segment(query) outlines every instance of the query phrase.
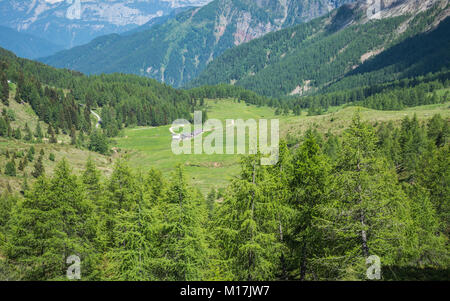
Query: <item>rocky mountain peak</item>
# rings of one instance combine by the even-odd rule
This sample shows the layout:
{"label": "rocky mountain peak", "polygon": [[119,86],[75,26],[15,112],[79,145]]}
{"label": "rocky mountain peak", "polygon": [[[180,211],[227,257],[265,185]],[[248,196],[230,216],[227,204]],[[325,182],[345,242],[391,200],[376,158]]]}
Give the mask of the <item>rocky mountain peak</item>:
{"label": "rocky mountain peak", "polygon": [[31,1],[17,0],[0,1],[0,25],[6,26],[21,32],[31,34],[49,40],[66,48],[86,43],[98,36],[113,33],[120,33],[134,28],[144,24],[155,18],[168,14],[174,9],[186,6],[197,6],[206,4],[212,0],[88,0],[35,0]]}

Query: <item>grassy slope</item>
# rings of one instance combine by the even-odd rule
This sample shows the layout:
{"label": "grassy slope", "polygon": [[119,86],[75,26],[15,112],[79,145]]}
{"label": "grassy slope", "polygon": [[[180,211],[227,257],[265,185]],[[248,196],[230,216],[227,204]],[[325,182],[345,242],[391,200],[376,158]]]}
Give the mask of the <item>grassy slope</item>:
{"label": "grassy slope", "polygon": [[[171,150],[171,135],[169,131],[170,125],[156,128],[142,128],[126,129],[123,136],[116,139],[116,147],[120,149],[120,154],[126,157],[133,166],[145,172],[148,168],[155,167],[166,173],[170,172],[176,164],[180,163],[184,165],[192,183],[206,193],[213,187],[223,187],[234,176],[239,172],[239,156],[235,155],[174,155]],[[282,138],[289,134],[295,136],[299,136],[310,127],[317,128],[317,130],[324,133],[330,131],[334,133],[340,133],[350,124],[353,114],[359,108],[351,107],[344,107],[322,116],[306,116],[305,112],[300,116],[276,116],[273,109],[266,107],[247,106],[243,103],[236,103],[231,100],[223,100],[219,101],[208,101],[208,118],[227,119],[236,119],[240,118],[246,120],[250,118],[258,119],[263,118],[269,119],[280,118],[280,132]],[[407,115],[411,117],[416,113],[420,121],[427,119],[439,113],[445,118],[450,118],[450,101],[445,104],[422,106],[413,108],[409,108],[403,111],[377,111],[360,107],[363,119],[373,123],[380,121],[394,121],[398,123]]]}
{"label": "grassy slope", "polygon": [[[41,149],[44,149],[44,160],[43,161],[46,173],[51,174],[58,161],[66,158],[76,173],[82,170],[86,164],[86,160],[90,155],[100,170],[105,174],[110,174],[112,171],[113,160],[105,156],[85,150],[78,149],[70,145],[70,136],[61,134],[57,136],[59,144],[40,143],[27,143],[24,141],[13,140],[0,137],[0,193],[7,187],[8,183],[14,191],[19,191],[24,180],[24,173],[27,174],[29,183],[34,179],[31,175],[35,162],[39,156]],[[22,135],[24,135],[23,129],[26,122],[34,133],[38,119],[37,115],[28,104],[19,104],[14,100],[15,88],[13,85],[10,97],[10,103],[9,108],[15,112],[15,120],[11,124],[14,129],[20,126],[22,130]],[[32,145],[35,147],[34,162],[29,162],[23,173],[18,170],[19,163],[21,159],[16,159],[17,177],[11,177],[4,174],[6,163],[10,160],[4,155],[8,149],[10,155],[14,152],[23,151],[25,154]],[[44,122],[40,122],[43,133],[47,132],[47,126]],[[53,162],[48,159],[51,152],[55,155],[55,161]],[[0,111],[6,108],[0,103]]]}

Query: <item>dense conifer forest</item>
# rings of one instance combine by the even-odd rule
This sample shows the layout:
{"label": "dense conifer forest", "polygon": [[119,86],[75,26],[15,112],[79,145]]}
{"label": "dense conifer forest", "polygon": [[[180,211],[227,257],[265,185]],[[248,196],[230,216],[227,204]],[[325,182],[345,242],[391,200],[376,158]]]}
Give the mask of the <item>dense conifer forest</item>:
{"label": "dense conifer forest", "polygon": [[433,7],[414,16],[408,14],[377,20],[365,20],[363,11],[345,6],[327,16],[309,22],[268,34],[263,37],[229,50],[209,64],[199,77],[193,80],[188,86],[212,85],[221,83],[238,85],[262,95],[276,97],[299,94],[303,96],[319,93],[344,90],[383,83],[442,71],[450,67],[449,44],[450,19],[445,19],[435,28],[431,27],[442,12],[442,3],[438,1]]}
{"label": "dense conifer forest", "polygon": [[261,166],[257,156],[243,157],[239,176],[222,192],[212,190],[206,198],[187,182],[181,165],[167,178],[155,169],[140,174],[132,170],[125,161],[118,161],[110,178],[104,178],[89,159],[82,174],[75,175],[66,161],[61,161],[52,176],[42,175],[27,189],[23,197],[6,192],[1,193],[0,212],[1,252],[7,259],[0,268],[0,278],[12,280],[59,280],[65,277],[65,257],[77,253],[83,261],[83,280],[350,280],[365,279],[366,257],[375,254],[381,258],[385,280],[430,280],[445,277],[449,263],[448,237],[449,233],[449,124],[438,115],[423,125],[415,118],[405,118],[398,128],[391,123],[373,125],[362,122],[356,113],[350,126],[341,136],[324,136],[312,130],[305,133],[298,148],[290,151],[284,142],[280,146],[280,160],[276,166]]}
{"label": "dense conifer forest", "polygon": [[[449,280],[450,256],[450,74],[448,1],[443,1],[418,13],[368,20],[350,4],[307,23],[283,29],[228,50],[212,61],[198,79],[180,90],[147,77],[121,73],[86,75],[76,71],[56,68],[20,57],[0,47],[0,281],[68,281],[68,258],[75,256],[81,260],[81,281],[285,281],[368,280],[368,258],[375,256],[381,262],[381,280]],[[166,155],[177,135],[170,126],[177,118],[193,122],[194,111],[201,111],[204,122],[210,114],[220,121],[236,116],[240,119],[277,119],[281,124],[278,160],[275,165],[262,165],[260,153],[235,156],[236,161],[200,154],[197,160]],[[199,19],[221,2],[215,1],[200,11]],[[193,9],[167,20],[177,22],[193,13]],[[244,11],[248,1],[231,1]],[[258,20],[271,17],[259,10]],[[289,93],[301,83],[301,93]],[[292,18],[285,26],[299,23]]]}

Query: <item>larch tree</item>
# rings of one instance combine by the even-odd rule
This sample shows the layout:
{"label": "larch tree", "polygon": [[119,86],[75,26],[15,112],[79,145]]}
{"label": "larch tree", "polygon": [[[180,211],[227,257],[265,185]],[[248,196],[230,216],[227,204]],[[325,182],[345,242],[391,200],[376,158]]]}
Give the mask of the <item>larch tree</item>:
{"label": "larch tree", "polygon": [[318,206],[326,202],[328,195],[330,167],[326,158],[323,154],[313,134],[309,131],[306,135],[306,139],[300,147],[294,157],[293,177],[290,183],[291,191],[290,204],[295,213],[289,233],[289,237],[292,248],[295,250],[295,256],[299,269],[299,280],[305,280],[308,272],[314,272],[312,265],[313,258],[320,257],[323,241],[320,232],[314,223],[314,219],[319,215]]}
{"label": "larch tree", "polygon": [[365,279],[365,260],[372,255],[379,256],[382,265],[393,265],[408,262],[414,254],[415,240],[407,236],[413,230],[410,203],[398,183],[397,175],[388,161],[380,157],[376,149],[377,140],[373,127],[361,121],[360,114],[356,113],[350,127],[344,134],[340,155],[333,176],[334,180],[331,185],[330,201],[326,203],[320,208],[321,214],[318,218],[318,226],[327,238],[327,245],[321,261],[326,267],[326,272],[325,278],[330,277],[336,279]]}

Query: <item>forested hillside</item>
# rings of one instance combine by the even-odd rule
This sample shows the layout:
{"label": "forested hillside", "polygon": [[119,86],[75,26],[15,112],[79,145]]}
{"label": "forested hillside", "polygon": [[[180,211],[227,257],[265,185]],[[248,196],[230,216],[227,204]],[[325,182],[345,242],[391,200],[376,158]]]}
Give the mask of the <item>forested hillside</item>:
{"label": "forested hillside", "polygon": [[91,109],[101,107],[102,111],[103,127],[109,136],[114,136],[123,125],[156,125],[167,124],[178,118],[189,117],[191,100],[187,92],[179,91],[152,80],[131,75],[124,75],[118,74],[87,77],[80,73],[64,70],[60,70],[38,63],[18,58],[13,54],[4,50],[0,50],[0,60],[2,64],[2,73],[6,79],[17,84],[16,101],[29,103],[41,120],[67,133],[74,129],[89,132],[91,127],[90,114]]}
{"label": "forested hillside", "polygon": [[332,9],[353,0],[265,0],[261,1],[245,0],[216,0],[201,8],[194,8],[179,14],[174,18],[169,19],[164,23],[152,26],[149,30],[125,36],[113,35],[100,37],[88,44],[55,54],[40,60],[55,67],[74,69],[89,74],[120,72],[136,74],[153,78],[176,87],[180,86],[192,80],[205,68],[208,63],[228,49],[246,42],[270,32],[309,20],[327,13]]}
{"label": "forested hillside", "polygon": [[[91,76],[18,57],[13,53],[0,47],[0,280],[17,281],[308,281],[373,280],[370,259],[379,260],[379,280],[449,280],[450,254],[450,5],[448,0],[383,0],[380,13],[367,15],[367,1],[359,1],[328,12],[348,0],[216,0],[201,8],[189,9],[134,33],[102,37],[87,45],[48,59],[63,59],[65,67],[82,66]],[[180,118],[193,122],[194,111],[201,111],[203,120],[218,122],[210,129],[195,130],[184,139],[171,123]],[[245,146],[244,154],[234,155],[219,152],[230,145],[218,135],[229,130],[218,125],[228,120],[248,122],[243,134],[233,128],[232,150]],[[173,142],[194,143],[192,136],[215,145],[214,152],[175,153]],[[270,142],[278,151],[274,165],[262,165],[264,141],[261,122],[270,120]],[[176,85],[185,84],[221,52],[189,89],[177,89],[155,79]],[[250,153],[250,140],[258,139],[260,152]],[[70,273],[78,261],[81,273]],[[104,73],[117,70],[138,74]],[[184,4],[204,0],[182,0]],[[253,39],[276,29],[260,39]],[[296,25],[320,15],[312,21]]]}
{"label": "forested hillside", "polygon": [[60,162],[53,176],[41,176],[21,197],[5,192],[0,197],[0,280],[62,280],[65,276],[65,258],[76,253],[83,262],[83,280],[357,280],[366,278],[366,257],[375,254],[381,258],[383,280],[416,280],[447,279],[449,262],[448,237],[449,232],[448,199],[449,163],[448,122],[437,115],[424,125],[415,118],[405,118],[399,128],[388,122],[375,127],[361,121],[358,113],[342,136],[323,136],[311,129],[305,134],[298,149],[291,151],[282,143],[279,163],[273,166],[261,166],[257,155],[242,159],[240,175],[220,195],[213,189],[206,199],[187,182],[181,166],[168,179],[155,169],[143,173],[133,172],[125,161],[118,161],[110,178],[102,177],[92,161],[88,161],[83,173],[75,176],[65,160]]}
{"label": "forested hillside", "polygon": [[423,11],[414,7],[414,1],[405,1],[408,10],[399,15],[393,8],[386,8],[384,18],[368,20],[365,14],[366,5],[360,4],[343,6],[328,16],[274,33],[227,51],[221,56],[213,61],[199,77],[190,86],[221,83],[234,84],[267,96],[305,95],[314,93],[335,91],[378,84],[385,82],[441,71],[450,66],[450,59],[448,50],[450,46],[450,20],[447,16],[449,12],[448,1],[429,1],[430,7]]}

